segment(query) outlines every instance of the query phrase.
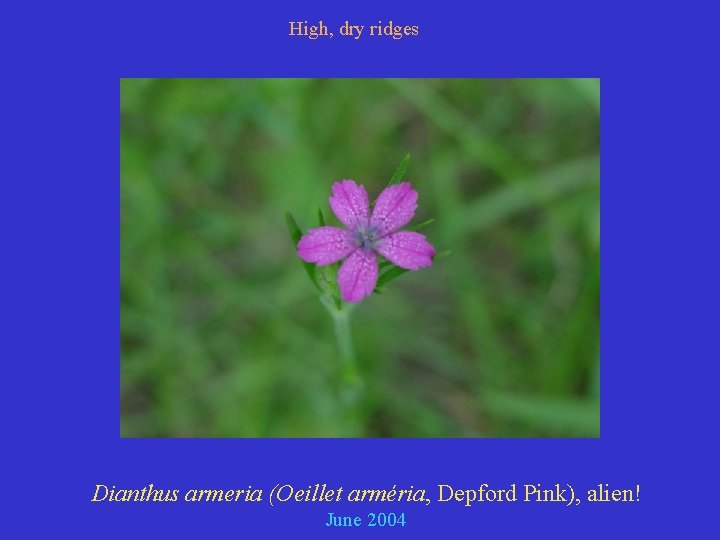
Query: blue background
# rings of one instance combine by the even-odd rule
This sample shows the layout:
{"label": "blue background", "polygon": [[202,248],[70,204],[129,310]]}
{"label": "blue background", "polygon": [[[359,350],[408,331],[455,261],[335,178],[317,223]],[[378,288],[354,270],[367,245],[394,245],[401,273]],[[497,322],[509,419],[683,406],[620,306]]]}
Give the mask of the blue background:
{"label": "blue background", "polygon": [[[664,7],[561,2],[420,6],[341,6],[213,3],[182,7],[173,3],[126,2],[112,6],[64,4],[4,8],[3,34],[5,145],[3,234],[5,407],[6,459],[4,493],[7,527],[23,529],[23,537],[47,537],[67,530],[75,537],[231,535],[417,535],[468,531],[474,534],[585,536],[679,534],[706,527],[716,467],[714,378],[717,322],[715,171],[709,164],[716,151],[717,95],[707,76],[717,68],[717,33],[701,3]],[[602,427],[600,440],[174,440],[119,439],[119,378],[119,78],[132,76],[543,77],[589,76],[602,78]],[[353,487],[427,487],[433,499],[437,482],[471,488],[485,482],[502,488],[512,483],[569,483],[582,492],[601,482],[620,488],[642,486],[638,504],[524,505],[349,505],[137,504],[90,504],[95,483],[141,488],[151,482],[161,488],[270,487],[278,482]],[[338,25],[348,19],[370,24],[379,19],[419,25],[422,36],[411,40],[306,40],[286,37],[287,21],[300,18]],[[323,526],[328,511],[374,511],[405,511],[408,523],[404,529],[329,530]]]}

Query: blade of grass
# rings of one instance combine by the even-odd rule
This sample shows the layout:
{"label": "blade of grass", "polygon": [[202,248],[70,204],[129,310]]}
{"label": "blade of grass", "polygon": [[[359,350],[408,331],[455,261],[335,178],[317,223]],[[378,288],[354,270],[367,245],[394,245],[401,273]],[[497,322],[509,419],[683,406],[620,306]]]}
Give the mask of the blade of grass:
{"label": "blade of grass", "polygon": [[514,393],[486,391],[483,398],[483,402],[487,410],[500,417],[522,422],[549,433],[558,432],[568,436],[599,437],[599,404],[594,401],[565,398],[551,398],[540,396],[533,396]]}
{"label": "blade of grass", "polygon": [[523,175],[525,171],[521,162],[482,128],[477,119],[467,118],[451,104],[434,88],[423,81],[406,79],[388,79],[387,83],[406,98],[408,102],[430,119],[440,129],[459,142],[465,156],[470,157],[508,180],[516,178]]}
{"label": "blade of grass", "polygon": [[462,229],[476,232],[490,227],[506,218],[528,209],[548,203],[584,189],[599,187],[599,159],[597,154],[571,161],[543,172],[528,180],[511,183],[467,205],[461,210],[447,216],[446,226],[452,229]]}
{"label": "blade of grass", "polygon": [[592,105],[596,112],[600,112],[600,79],[594,78],[570,78],[572,79],[567,79],[568,83]]}

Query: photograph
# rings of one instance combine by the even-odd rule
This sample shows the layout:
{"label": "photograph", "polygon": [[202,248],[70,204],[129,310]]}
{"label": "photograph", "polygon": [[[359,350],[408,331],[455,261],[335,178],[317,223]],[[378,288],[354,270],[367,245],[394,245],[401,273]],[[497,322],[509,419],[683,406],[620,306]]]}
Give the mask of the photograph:
{"label": "photograph", "polygon": [[120,79],[120,437],[128,438],[600,438],[600,79],[367,79],[244,78],[234,79],[125,79]]}
{"label": "photograph", "polygon": [[[7,538],[139,538],[157,534],[180,539],[235,535],[267,538],[376,537],[417,539],[481,534],[511,539],[705,538],[714,528],[716,448],[701,441],[714,421],[715,253],[715,87],[680,76],[658,77],[660,66],[695,74],[716,63],[717,17],[702,7],[508,2],[437,5],[418,3],[285,5],[222,2],[190,6],[147,2],[101,10],[85,5],[6,4],[7,51],[6,254],[6,360],[10,475]],[[60,492],[43,505],[38,485]]]}

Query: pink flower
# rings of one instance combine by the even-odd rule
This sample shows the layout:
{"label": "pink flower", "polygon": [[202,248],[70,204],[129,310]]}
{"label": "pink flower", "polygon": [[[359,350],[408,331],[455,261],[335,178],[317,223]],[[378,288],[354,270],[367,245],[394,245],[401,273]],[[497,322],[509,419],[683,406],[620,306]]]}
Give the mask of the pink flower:
{"label": "pink flower", "polygon": [[378,278],[378,264],[376,253],[398,266],[408,270],[415,270],[431,265],[435,250],[422,234],[409,231],[396,231],[411,220],[417,207],[418,194],[408,182],[391,185],[381,192],[370,215],[369,200],[364,186],[359,186],[352,180],[343,180],[332,184],[333,195],[329,199],[330,206],[337,217],[348,229],[324,226],[308,230],[297,244],[299,258],[323,266],[345,259],[338,272],[338,283],[343,299],[348,302],[358,302],[373,292]]}

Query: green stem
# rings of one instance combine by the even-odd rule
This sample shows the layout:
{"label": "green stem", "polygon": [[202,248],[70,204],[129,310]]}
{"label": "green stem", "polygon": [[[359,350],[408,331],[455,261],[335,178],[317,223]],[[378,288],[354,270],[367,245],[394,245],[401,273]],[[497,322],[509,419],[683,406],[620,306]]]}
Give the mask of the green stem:
{"label": "green stem", "polygon": [[341,379],[344,386],[355,387],[359,382],[360,378],[358,373],[356,360],[350,328],[350,323],[349,310],[337,310],[334,315],[334,322],[335,334],[339,350],[342,368],[342,375]]}
{"label": "green stem", "polygon": [[340,363],[339,391],[341,399],[347,406],[353,406],[358,403],[363,385],[358,369],[350,326],[350,316],[353,305],[343,303],[339,308],[324,295],[321,300],[333,319],[335,335],[338,348]]}

